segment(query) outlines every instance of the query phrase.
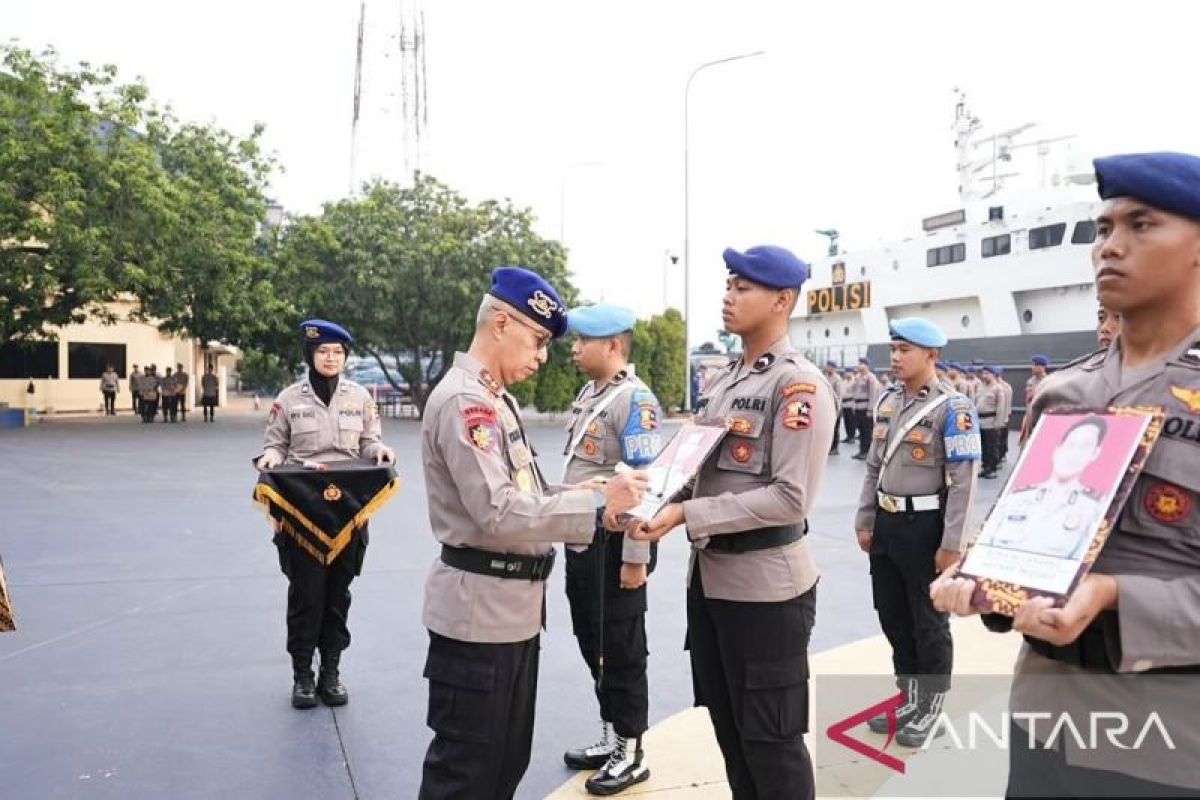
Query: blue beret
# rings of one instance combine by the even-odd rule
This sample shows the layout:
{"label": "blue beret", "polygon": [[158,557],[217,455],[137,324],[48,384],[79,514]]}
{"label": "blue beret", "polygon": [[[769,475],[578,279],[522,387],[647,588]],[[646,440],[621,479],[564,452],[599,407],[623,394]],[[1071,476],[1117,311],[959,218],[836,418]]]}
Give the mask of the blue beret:
{"label": "blue beret", "polygon": [[1050,362],[1047,356],[1039,354],[1035,354],[1031,359],[1033,364],[1045,367],[1049,366]]}
{"label": "blue beret", "polygon": [[489,294],[507,303],[551,333],[553,337],[563,336],[567,329],[567,317],[564,303],[551,285],[535,272],[517,267],[502,267],[493,271]]}
{"label": "blue beret", "polygon": [[568,327],[571,332],[583,337],[609,337],[618,335],[631,330],[634,326],[636,318],[632,311],[623,307],[608,303],[602,303],[593,305],[578,307],[568,312]]}
{"label": "blue beret", "polygon": [[982,372],[989,372],[995,376],[999,374],[997,367],[990,365],[986,365],[981,367],[979,371]]}
{"label": "blue beret", "polygon": [[310,319],[300,323],[299,329],[305,342],[315,344],[334,343],[349,344],[353,342],[352,335],[342,327],[334,323],[320,319]]}
{"label": "blue beret", "polygon": [[1188,154],[1169,152],[1116,155],[1094,159],[1094,166],[1100,198],[1129,197],[1142,201],[1158,209],[1200,221],[1200,158]]}
{"label": "blue beret", "polygon": [[727,247],[723,253],[723,259],[728,269],[732,273],[764,286],[775,289],[795,289],[805,282],[810,274],[809,265],[784,248],[771,245],[762,245],[749,248],[743,253]]}
{"label": "blue beret", "polygon": [[935,364],[935,368],[938,370],[945,371],[947,370],[949,366],[947,362],[941,361],[937,361]]}
{"label": "blue beret", "polygon": [[858,361],[859,364],[869,367],[871,366],[871,362],[868,357],[864,356],[859,358]]}
{"label": "blue beret", "polygon": [[929,348],[939,348],[945,346],[948,340],[943,331],[936,325],[927,319],[916,317],[895,319],[889,325],[891,339],[907,341],[920,347]]}
{"label": "blue beret", "polygon": [[828,367],[836,369],[838,366],[836,362],[832,360],[827,360],[826,365]]}

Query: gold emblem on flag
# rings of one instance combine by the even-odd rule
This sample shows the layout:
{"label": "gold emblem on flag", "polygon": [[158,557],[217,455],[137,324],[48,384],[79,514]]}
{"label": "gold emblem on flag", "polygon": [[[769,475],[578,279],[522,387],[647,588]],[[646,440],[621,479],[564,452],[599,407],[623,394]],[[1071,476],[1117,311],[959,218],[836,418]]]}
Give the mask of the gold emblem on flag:
{"label": "gold emblem on flag", "polygon": [[333,484],[329,484],[324,491],[323,494],[324,499],[328,502],[335,502],[341,499],[342,495],[340,488]]}

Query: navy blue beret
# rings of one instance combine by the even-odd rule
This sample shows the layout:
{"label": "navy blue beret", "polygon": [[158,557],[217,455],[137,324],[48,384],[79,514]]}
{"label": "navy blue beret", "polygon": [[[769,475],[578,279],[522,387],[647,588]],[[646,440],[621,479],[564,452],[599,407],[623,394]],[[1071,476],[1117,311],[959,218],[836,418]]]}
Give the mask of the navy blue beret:
{"label": "navy blue beret", "polygon": [[939,348],[945,346],[948,340],[945,334],[937,325],[926,319],[918,317],[895,319],[889,325],[891,339],[906,341],[923,348]]}
{"label": "navy blue beret", "polygon": [[981,367],[979,371],[982,372],[988,372],[996,376],[999,374],[997,367],[990,365],[986,365]]}
{"label": "navy blue beret", "polygon": [[826,365],[827,367],[836,369],[838,365],[835,361],[831,360],[827,360]]}
{"label": "navy blue beret", "polygon": [[868,357],[864,356],[859,358],[858,361],[859,364],[869,367],[871,366],[871,362]]}
{"label": "navy blue beret", "polygon": [[503,301],[547,330],[554,337],[562,336],[567,330],[567,317],[565,305],[553,287],[537,273],[520,267],[502,267],[494,270],[489,294]]}
{"label": "navy blue beret", "polygon": [[568,312],[568,327],[571,332],[583,337],[595,338],[616,336],[631,330],[636,322],[635,314],[629,309],[609,303],[602,303],[593,305],[577,307]]}
{"label": "navy blue beret", "polygon": [[1170,152],[1117,155],[1094,159],[1094,166],[1100,198],[1131,197],[1161,210],[1200,221],[1200,158],[1187,154]]}
{"label": "navy blue beret", "polygon": [[299,328],[304,342],[316,344],[334,343],[351,344],[353,340],[349,332],[337,324],[321,319],[310,319],[300,323]]}
{"label": "navy blue beret", "polygon": [[936,369],[941,371],[945,371],[949,368],[947,362],[942,361],[938,361],[934,364]]}
{"label": "navy blue beret", "polygon": [[1031,360],[1033,364],[1045,367],[1049,366],[1050,362],[1048,357],[1044,355],[1039,354],[1035,354]]}
{"label": "navy blue beret", "polygon": [[723,251],[723,259],[728,269],[732,273],[769,288],[778,289],[795,289],[805,282],[810,274],[809,266],[789,251],[781,247],[770,245],[762,245],[749,248],[743,253],[728,247]]}

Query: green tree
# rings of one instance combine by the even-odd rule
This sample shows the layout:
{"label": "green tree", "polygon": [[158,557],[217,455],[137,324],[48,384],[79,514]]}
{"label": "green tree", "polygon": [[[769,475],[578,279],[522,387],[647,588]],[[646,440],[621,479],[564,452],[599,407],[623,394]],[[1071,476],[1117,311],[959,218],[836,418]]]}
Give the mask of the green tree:
{"label": "green tree", "polygon": [[537,372],[537,382],[534,398],[534,404],[539,411],[557,413],[570,409],[580,385],[580,376],[571,359],[570,346],[566,341],[558,340],[551,345],[547,363]]}
{"label": "green tree", "polygon": [[668,308],[664,314],[653,316],[646,327],[653,341],[653,348],[647,372],[641,375],[655,393],[664,409],[668,410],[682,407],[684,396],[683,375],[685,352],[684,342],[685,336],[682,314],[674,308]]}

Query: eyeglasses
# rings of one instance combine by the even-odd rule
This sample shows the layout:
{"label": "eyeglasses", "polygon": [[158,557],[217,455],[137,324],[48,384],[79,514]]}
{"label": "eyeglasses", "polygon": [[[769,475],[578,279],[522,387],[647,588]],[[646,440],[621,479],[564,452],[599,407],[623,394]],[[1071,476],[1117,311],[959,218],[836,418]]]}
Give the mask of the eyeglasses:
{"label": "eyeglasses", "polygon": [[528,322],[518,313],[509,313],[509,318],[514,319],[522,325],[536,334],[536,344],[538,350],[547,349],[552,339],[551,335],[539,326],[534,325],[532,322]]}

